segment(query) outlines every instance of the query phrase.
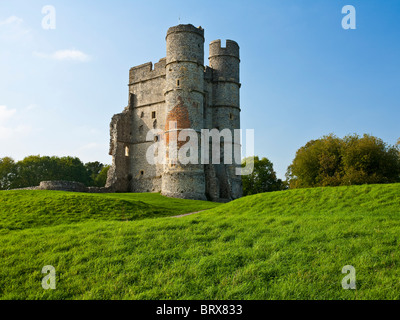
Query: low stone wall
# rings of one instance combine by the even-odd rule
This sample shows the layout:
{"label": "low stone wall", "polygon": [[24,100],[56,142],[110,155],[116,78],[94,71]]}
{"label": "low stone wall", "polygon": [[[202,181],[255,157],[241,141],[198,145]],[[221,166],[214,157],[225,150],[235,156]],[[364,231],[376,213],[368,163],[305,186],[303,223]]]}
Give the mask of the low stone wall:
{"label": "low stone wall", "polygon": [[56,190],[63,191],[82,192],[87,192],[87,187],[83,184],[78,182],[70,181],[41,181],[38,190]]}
{"label": "low stone wall", "polygon": [[105,187],[88,187],[87,190],[88,193],[112,193],[115,192],[111,189],[113,188]]}
{"label": "low stone wall", "polygon": [[87,187],[83,184],[79,182],[71,181],[42,181],[39,186],[16,189],[13,190],[48,190],[63,191],[76,192],[99,193],[108,193],[113,192],[111,188],[99,187]]}

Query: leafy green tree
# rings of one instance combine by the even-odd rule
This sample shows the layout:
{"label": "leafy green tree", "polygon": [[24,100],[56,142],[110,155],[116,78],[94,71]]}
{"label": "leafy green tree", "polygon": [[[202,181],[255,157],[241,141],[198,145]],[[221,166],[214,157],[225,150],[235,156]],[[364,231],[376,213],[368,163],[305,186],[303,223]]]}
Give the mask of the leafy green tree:
{"label": "leafy green tree", "polygon": [[331,186],[372,183],[387,183],[400,181],[400,156],[398,147],[394,146],[389,146],[380,139],[366,134],[362,137],[355,135],[349,135],[341,139],[332,134],[319,139],[310,141],[296,152],[295,158],[289,167],[286,176],[291,188],[315,187],[320,186]]}
{"label": "leafy green tree", "polygon": [[13,159],[9,157],[3,157],[5,158],[0,158],[0,190],[6,190],[11,188],[13,180],[15,177],[15,163]]}
{"label": "leafy green tree", "polygon": [[89,175],[84,165],[80,159],[76,157],[71,157],[67,156],[69,157],[64,157],[60,158],[60,166],[62,169],[62,174],[60,174],[60,180],[75,181],[80,182],[88,186],[92,183]]}
{"label": "leafy green tree", "polygon": [[56,165],[55,160],[50,157],[44,157],[36,156],[32,155],[24,158],[23,160],[17,162],[16,165],[15,172],[16,174],[12,184],[12,188],[20,188],[39,185],[40,181],[47,180],[58,180],[53,178],[53,172],[56,171]]}
{"label": "leafy green tree", "polygon": [[85,164],[77,157],[54,157],[36,155],[26,156],[23,160],[16,162],[8,157],[0,159],[0,190],[3,190],[36,186],[42,181],[59,180],[74,181],[83,183],[88,186],[104,186],[106,181],[108,168],[99,162],[90,162]]}
{"label": "leafy green tree", "polygon": [[32,156],[29,156],[20,161],[17,162],[15,166],[15,177],[10,188],[20,188],[39,185],[40,181],[57,180],[75,181],[89,185],[91,181],[84,164],[77,157],[54,157],[36,155]]}
{"label": "leafy green tree", "polygon": [[397,147],[388,145],[380,139],[366,134],[362,138],[357,135],[349,135],[344,138],[344,142],[346,146],[343,151],[343,168],[344,174],[342,180],[342,184],[348,185],[357,184],[390,183],[398,182],[400,177],[400,166],[399,151]]}
{"label": "leafy green tree", "polygon": [[110,166],[108,165],[104,166],[103,167],[99,173],[95,178],[94,181],[94,185],[98,187],[104,187],[106,183],[107,179],[107,176]]}
{"label": "leafy green tree", "polygon": [[[274,171],[272,162],[265,157],[260,160],[258,156],[254,156],[254,168],[253,172],[249,175],[242,175],[243,193],[244,196],[265,192],[283,190],[285,186],[281,179],[277,179],[275,171]],[[246,161],[250,161],[247,157],[242,163],[242,167],[246,167]]]}
{"label": "leafy green tree", "polygon": [[329,185],[334,186],[340,185],[341,181],[342,166],[341,159],[341,155],[343,147],[343,141],[334,135],[331,134],[320,139],[310,141],[296,152],[296,156],[292,163],[289,167],[286,176],[291,188],[295,188],[321,186],[325,186]]}
{"label": "leafy green tree", "polygon": [[104,166],[103,164],[97,161],[93,162],[89,162],[84,164],[85,167],[88,172],[89,176],[90,176],[92,181],[94,182],[96,178],[100,173]]}

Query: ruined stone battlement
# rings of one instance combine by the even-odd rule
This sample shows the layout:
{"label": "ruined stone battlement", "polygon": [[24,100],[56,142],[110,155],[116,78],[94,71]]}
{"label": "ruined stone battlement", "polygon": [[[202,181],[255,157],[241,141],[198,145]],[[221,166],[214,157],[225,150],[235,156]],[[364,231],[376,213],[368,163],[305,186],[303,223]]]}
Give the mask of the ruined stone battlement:
{"label": "ruined stone battlement", "polygon": [[162,58],[159,62],[154,64],[154,70],[153,67],[153,63],[151,62],[146,63],[135,67],[130,68],[129,85],[131,85],[140,82],[148,81],[157,77],[164,76],[165,78],[166,71],[165,73],[166,58]]}
{"label": "ruined stone battlement", "polygon": [[204,40],[204,29],[200,26],[197,28],[190,24],[186,24],[186,25],[181,24],[176,26],[171,27],[167,30],[166,39],[167,40],[168,35],[170,35],[172,33],[186,32],[191,32],[197,34],[202,37],[203,37]]}
{"label": "ruined stone battlement", "polygon": [[[155,137],[169,148],[170,132],[192,129],[200,135],[201,129],[227,129],[232,130],[240,128],[239,71],[239,46],[235,41],[227,40],[224,48],[219,39],[210,43],[209,67],[204,65],[204,29],[189,24],[175,26],[168,29],[166,36],[166,56],[154,64],[150,62],[133,67],[129,71],[129,97],[128,106],[119,114],[113,116],[110,126],[110,154],[113,160],[108,176],[106,188],[117,192],[160,192],[164,195],[173,197],[219,201],[236,199],[242,195],[241,177],[235,175],[236,164],[186,164],[176,163],[169,160],[164,164],[150,164],[146,158],[146,152],[155,141],[147,139],[147,133],[152,129],[157,129],[162,133]],[[176,122],[176,128],[169,128],[169,123]]]}
{"label": "ruined stone battlement", "polygon": [[239,77],[239,65],[240,61],[239,54],[239,48],[238,44],[234,41],[230,40],[226,40],[226,47],[221,47],[221,40],[215,40],[210,43],[209,50],[209,60],[210,66],[213,70],[213,81],[218,82],[229,82],[237,84],[240,88]]}
{"label": "ruined stone battlement", "polygon": [[239,46],[235,41],[231,40],[226,40],[226,46],[222,48],[221,40],[219,39],[215,40],[210,43],[209,52],[209,58],[211,58],[215,56],[230,56],[236,58],[240,61],[239,52]]}
{"label": "ruined stone battlement", "polygon": [[13,190],[42,190],[65,191],[74,192],[93,193],[107,193],[112,191],[111,189],[103,187],[87,187],[83,184],[79,182],[71,181],[58,180],[58,181],[55,180],[51,181],[42,181],[39,186],[15,189]]}

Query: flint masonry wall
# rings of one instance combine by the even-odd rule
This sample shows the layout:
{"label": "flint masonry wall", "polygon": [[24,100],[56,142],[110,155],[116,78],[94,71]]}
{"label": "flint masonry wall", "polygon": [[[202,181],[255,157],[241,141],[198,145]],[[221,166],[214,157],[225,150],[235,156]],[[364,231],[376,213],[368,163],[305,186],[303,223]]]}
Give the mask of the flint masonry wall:
{"label": "flint masonry wall", "polygon": [[129,152],[130,162],[129,171],[132,176],[130,183],[130,191],[135,192],[161,192],[161,180],[163,169],[163,165],[150,165],[145,157],[147,149],[154,143],[154,139],[147,138],[148,131],[151,129],[160,129],[165,127],[165,98],[164,94],[165,80],[165,71],[166,59],[162,58],[152,69],[152,63],[148,63],[140,66],[135,67],[130,70],[130,81],[129,85],[130,99],[130,103],[132,111],[132,117],[130,125],[130,131],[132,134],[132,143]]}
{"label": "flint masonry wall", "polygon": [[[157,165],[149,164],[146,158],[146,151],[157,140],[168,146],[170,135],[177,134],[187,128],[194,129],[198,134],[200,151],[200,130],[216,128],[220,130],[227,128],[231,130],[240,128],[239,77],[239,47],[235,41],[227,40],[225,48],[219,39],[210,43],[210,67],[204,65],[204,30],[190,25],[179,25],[168,29],[166,39],[167,47],[166,56],[153,66],[151,62],[131,68],[129,72],[129,94],[128,105],[123,112],[114,116],[110,125],[110,154],[113,158],[112,166],[108,173],[107,188],[116,192],[160,192],[166,196],[192,199],[229,200],[242,196],[241,178],[235,175],[234,165],[192,164],[183,165],[171,158],[167,149],[168,156],[166,165]],[[150,129],[159,129],[157,137],[147,136]],[[177,125],[174,129],[169,127],[169,121],[176,121]],[[187,142],[179,142],[179,148]]]}
{"label": "flint masonry wall", "polygon": [[104,187],[87,187],[83,184],[78,182],[72,181],[67,181],[61,180],[57,181],[42,181],[39,186],[23,188],[15,189],[13,190],[47,190],[62,191],[77,192],[100,193],[106,193],[113,191],[109,189]]}

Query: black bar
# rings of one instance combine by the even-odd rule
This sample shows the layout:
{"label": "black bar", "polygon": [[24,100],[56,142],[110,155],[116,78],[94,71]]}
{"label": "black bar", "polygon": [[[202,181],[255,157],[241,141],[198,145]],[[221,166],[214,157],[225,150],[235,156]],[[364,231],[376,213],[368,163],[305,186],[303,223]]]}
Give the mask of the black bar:
{"label": "black bar", "polygon": [[70,301],[34,301],[30,300],[20,301],[0,301],[0,307],[3,313],[9,310],[14,317],[20,312],[31,314],[35,313],[57,317],[61,315],[73,319],[84,314],[93,316],[109,317],[114,320],[118,315],[123,315],[125,319],[223,319],[279,319],[288,316],[297,318],[302,315],[318,319],[337,317],[341,319],[351,317],[359,318],[363,314],[379,311],[380,317],[400,306],[400,301],[338,301],[334,300],[324,301],[302,301],[296,300],[286,301],[226,300],[192,300],[140,301]]}

